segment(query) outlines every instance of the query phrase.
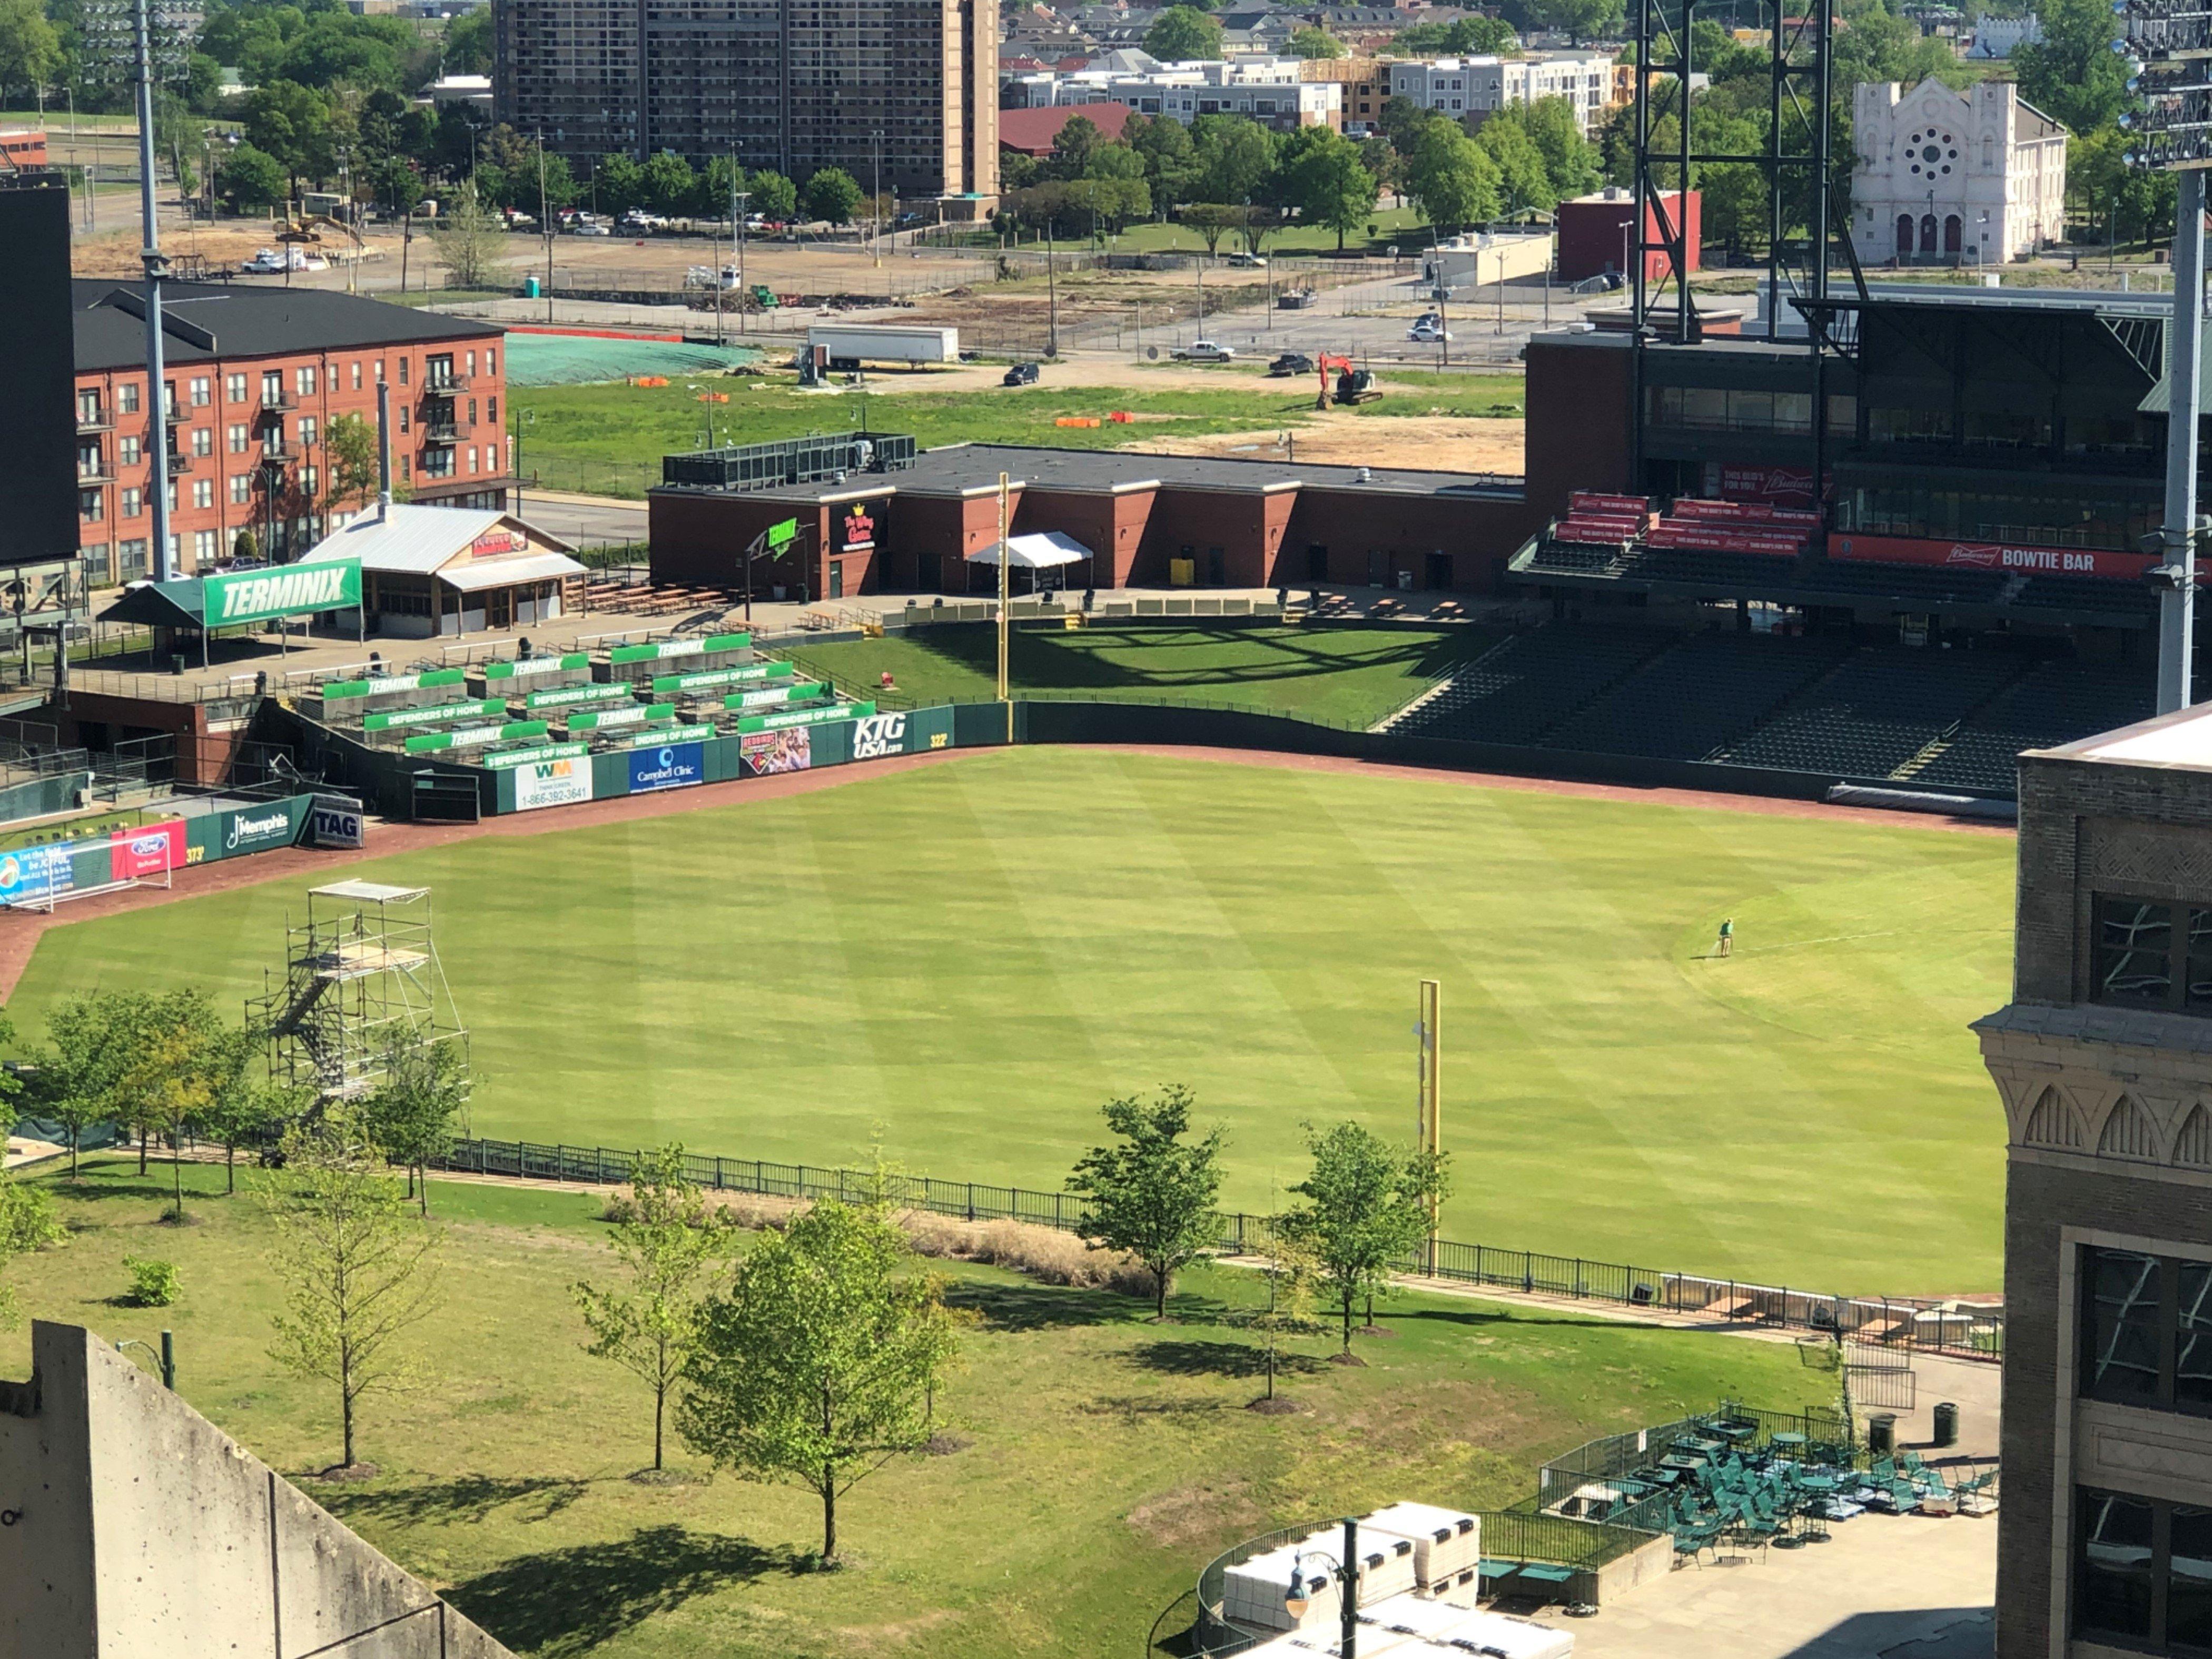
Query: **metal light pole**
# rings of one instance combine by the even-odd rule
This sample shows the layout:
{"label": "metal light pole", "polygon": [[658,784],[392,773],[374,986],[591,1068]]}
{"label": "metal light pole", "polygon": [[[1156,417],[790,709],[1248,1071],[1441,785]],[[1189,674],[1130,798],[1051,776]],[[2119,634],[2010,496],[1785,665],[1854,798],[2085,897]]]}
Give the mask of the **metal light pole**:
{"label": "metal light pole", "polygon": [[1014,717],[1010,695],[1010,556],[1008,544],[1010,476],[1003,471],[999,477],[997,494],[999,588],[997,695],[1006,708],[1006,739],[1010,745],[1014,740]]}
{"label": "metal light pole", "polygon": [[154,112],[154,61],[149,0],[136,0],[134,13],[137,113],[141,176],[142,261],[144,275],[151,472],[153,571],[155,581],[166,581],[174,574],[169,542],[167,408],[164,398],[165,368],[161,284],[167,264],[159,250],[155,168]]}
{"label": "metal light pole", "polygon": [[736,240],[736,268],[738,300],[740,336],[744,335],[747,328],[746,306],[748,293],[745,276],[744,206],[750,198],[750,191],[733,191],[734,210],[737,216]]}
{"label": "metal light pole", "polygon": [[1340,1640],[1338,1650],[1342,1659],[1357,1659],[1358,1559],[1356,1518],[1346,1517],[1343,1521],[1342,1560],[1334,1559],[1325,1551],[1306,1550],[1295,1553],[1284,1606],[1294,1621],[1302,1620],[1310,1604],[1302,1565],[1308,1557],[1330,1562],[1330,1576],[1340,1588]]}
{"label": "metal light pole", "polygon": [[2176,712],[2191,702],[2197,513],[2197,432],[2199,419],[2204,246],[2204,173],[2191,167],[2179,172],[2177,222],[2172,252],[2175,292],[2168,356],[2168,411],[2164,524],[2160,532],[2167,586],[2161,593],[2157,707],[2160,714]]}

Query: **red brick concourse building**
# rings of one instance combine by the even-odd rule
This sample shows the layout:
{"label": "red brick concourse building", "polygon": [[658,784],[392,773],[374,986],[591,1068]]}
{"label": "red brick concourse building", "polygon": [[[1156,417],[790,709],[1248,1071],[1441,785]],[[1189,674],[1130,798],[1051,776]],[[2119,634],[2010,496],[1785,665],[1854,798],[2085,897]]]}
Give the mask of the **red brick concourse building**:
{"label": "red brick concourse building", "polygon": [[[172,571],[185,575],[229,559],[238,532],[251,529],[264,557],[296,559],[362,502],[330,512],[325,439],[333,421],[351,414],[374,424],[379,375],[391,384],[394,492],[416,503],[503,509],[510,483],[502,423],[504,386],[501,327],[325,290],[226,284],[170,283],[164,289],[165,369],[170,447]],[[88,584],[96,586],[152,576],[151,435],[146,402],[143,296],[132,288],[95,279],[73,283],[80,547]]]}

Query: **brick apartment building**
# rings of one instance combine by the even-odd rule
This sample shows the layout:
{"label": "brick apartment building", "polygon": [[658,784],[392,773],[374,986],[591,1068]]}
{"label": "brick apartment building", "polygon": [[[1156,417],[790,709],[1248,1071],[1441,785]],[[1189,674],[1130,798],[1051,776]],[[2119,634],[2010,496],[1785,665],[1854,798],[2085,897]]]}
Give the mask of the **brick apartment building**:
{"label": "brick apartment building", "polygon": [[670,149],[699,165],[733,152],[748,169],[774,169],[799,182],[830,166],[908,200],[943,198],[947,218],[987,214],[998,192],[999,9],[987,0],[495,0],[495,115],[521,132],[540,135],[550,149],[587,163],[611,151],[642,157]]}
{"label": "brick apartment building", "polygon": [[1996,1644],[1996,1659],[2089,1659],[2109,1653],[2190,1653],[2212,1649],[2212,708],[2203,707],[2021,758],[2016,957],[2012,1002],[1975,1025],[2004,1108],[2008,1144],[2005,1268],[2006,1338]]}
{"label": "brick apartment building", "polygon": [[[183,575],[228,558],[239,530],[250,528],[264,557],[297,558],[356,503],[330,508],[325,441],[333,422],[351,414],[374,424],[379,375],[392,384],[394,491],[417,503],[501,508],[510,486],[502,423],[503,374],[501,328],[324,290],[222,284],[170,284],[163,295],[173,570]],[[150,428],[145,403],[145,325],[140,294],[110,283],[82,279],[73,283],[80,550],[91,586],[151,576]]]}

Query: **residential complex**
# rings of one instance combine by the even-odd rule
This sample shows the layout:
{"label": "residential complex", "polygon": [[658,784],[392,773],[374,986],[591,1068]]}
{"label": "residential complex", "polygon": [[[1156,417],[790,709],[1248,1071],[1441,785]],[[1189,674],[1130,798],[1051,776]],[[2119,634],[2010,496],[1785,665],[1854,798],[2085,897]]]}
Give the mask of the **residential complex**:
{"label": "residential complex", "polygon": [[1962,95],[1931,77],[1906,93],[1895,82],[1859,84],[1853,94],[1853,138],[1857,152],[1852,189],[1854,245],[1862,263],[1997,264],[2028,255],[2064,234],[2067,134],[2059,124],[2021,100],[2012,81],[1984,80]]}
{"label": "residential complex", "polygon": [[[164,320],[171,543],[174,571],[184,575],[229,558],[239,531],[249,529],[266,557],[297,557],[360,500],[331,501],[332,465],[326,441],[334,422],[349,415],[375,424],[379,380],[390,385],[394,491],[417,502],[490,508],[504,506],[509,483],[502,427],[501,327],[321,290],[179,283],[165,289]],[[74,283],[78,516],[87,582],[94,586],[149,578],[152,475],[143,299],[137,290],[94,279]]]}
{"label": "residential complex", "polygon": [[2204,938],[2212,924],[2212,709],[2197,708],[2021,758],[2016,952],[2012,1001],[1975,1026],[2003,1106],[2008,1155],[2005,1255],[2004,1504],[1998,1518],[1996,1652],[2003,1659],[2110,1651],[2184,1652],[2212,1645],[2212,1065]]}
{"label": "residential complex", "polygon": [[973,0],[653,0],[613,6],[599,0],[495,0],[496,117],[563,155],[586,161],[613,151],[641,157],[671,150],[698,164],[733,153],[749,168],[772,168],[799,181],[832,166],[906,198],[944,198],[951,217],[986,211],[997,191],[998,12]]}
{"label": "residential complex", "polygon": [[1587,131],[1614,100],[1613,53],[1604,52],[1536,52],[1516,58],[1486,55],[1388,64],[1389,94],[1460,118],[1486,115],[1507,106],[1564,97],[1573,108],[1578,125]]}
{"label": "residential complex", "polygon": [[1171,64],[1150,71],[1085,70],[1066,73],[1048,71],[1012,77],[1004,93],[1010,108],[1044,107],[1066,104],[1117,103],[1148,116],[1165,116],[1187,125],[1201,114],[1240,114],[1279,129],[1343,125],[1343,87],[1333,81],[1305,81],[1298,59],[1271,58]]}

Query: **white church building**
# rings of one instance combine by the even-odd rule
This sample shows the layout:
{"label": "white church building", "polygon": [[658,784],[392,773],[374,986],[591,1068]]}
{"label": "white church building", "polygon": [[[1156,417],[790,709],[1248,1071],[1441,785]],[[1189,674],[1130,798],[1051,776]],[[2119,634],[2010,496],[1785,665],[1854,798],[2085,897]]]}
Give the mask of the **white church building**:
{"label": "white church building", "polygon": [[1931,77],[1906,92],[1896,82],[1858,84],[1854,92],[1853,241],[1861,264],[1918,263],[1997,265],[2063,236],[2066,132],[2059,124],[2021,100],[2010,81],[1984,81],[1961,94]]}

